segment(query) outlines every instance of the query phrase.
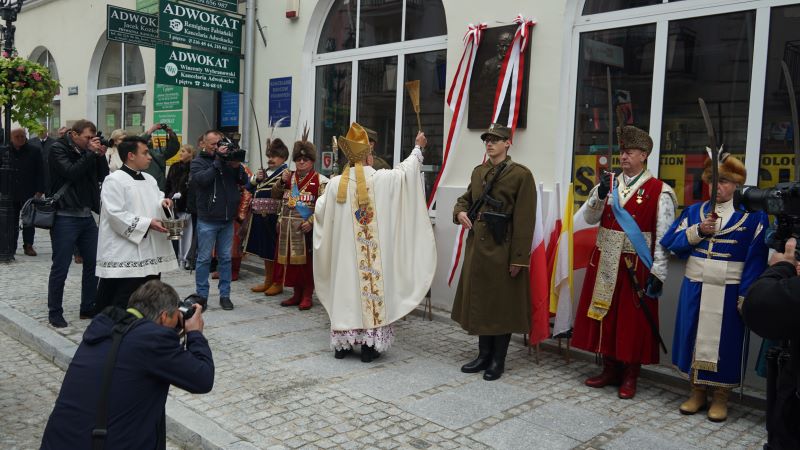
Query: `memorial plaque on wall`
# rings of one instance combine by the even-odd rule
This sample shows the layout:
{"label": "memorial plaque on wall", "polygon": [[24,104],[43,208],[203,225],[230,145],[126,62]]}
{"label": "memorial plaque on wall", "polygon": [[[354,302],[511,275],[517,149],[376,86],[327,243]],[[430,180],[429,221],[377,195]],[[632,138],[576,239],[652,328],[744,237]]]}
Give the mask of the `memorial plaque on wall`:
{"label": "memorial plaque on wall", "polygon": [[[517,28],[517,24],[485,29],[480,47],[478,49],[470,83],[468,122],[468,129],[487,129],[492,120],[494,101],[498,81],[505,54],[510,46]],[[529,78],[531,47],[530,42],[524,53],[526,66],[523,76],[523,84],[517,128],[526,128]],[[507,123],[510,104],[511,89],[508,89],[503,108],[497,122],[503,124]]]}

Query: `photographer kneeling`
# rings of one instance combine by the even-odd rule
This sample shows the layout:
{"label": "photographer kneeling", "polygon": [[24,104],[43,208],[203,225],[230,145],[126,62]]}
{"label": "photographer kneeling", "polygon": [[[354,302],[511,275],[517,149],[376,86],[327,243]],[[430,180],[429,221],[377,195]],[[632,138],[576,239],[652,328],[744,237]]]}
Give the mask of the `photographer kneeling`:
{"label": "photographer kneeling", "polygon": [[768,374],[768,390],[774,386],[773,396],[768,394],[767,419],[768,442],[765,448],[772,449],[795,449],[800,447],[800,279],[795,251],[797,244],[796,239],[792,238],[786,242],[784,253],[775,253],[770,260],[770,266],[750,288],[741,309],[744,321],[755,333],[764,338],[789,342],[791,358],[779,357],[776,373]]}
{"label": "photographer kneeling", "polygon": [[[96,316],[88,327],[68,369],[42,439],[41,449],[136,448],[166,448],[165,405],[169,387],[173,385],[192,393],[207,393],[213,388],[214,366],[210,348],[202,332],[204,324],[200,304],[193,305],[194,312],[186,308],[179,309],[179,296],[172,287],[157,280],[147,282],[130,296],[127,310],[111,307]],[[186,349],[181,345],[177,328],[181,323],[186,331]]]}

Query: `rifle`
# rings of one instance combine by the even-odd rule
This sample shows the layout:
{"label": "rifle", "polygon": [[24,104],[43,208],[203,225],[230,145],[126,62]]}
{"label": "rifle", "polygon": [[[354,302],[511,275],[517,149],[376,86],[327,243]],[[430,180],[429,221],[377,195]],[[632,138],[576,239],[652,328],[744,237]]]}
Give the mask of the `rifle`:
{"label": "rifle", "polygon": [[633,267],[633,264],[628,256],[624,256],[626,269],[628,273],[638,301],[636,305],[637,308],[641,308],[654,336],[658,341],[662,350],[666,354],[668,353],[667,349],[650,310],[644,299],[644,292],[640,286]]}
{"label": "rifle", "polygon": [[[479,211],[485,204],[496,210],[503,208],[503,201],[491,198],[490,193],[495,183],[506,167],[508,163],[504,162],[499,165],[496,173],[486,184],[481,196],[473,203],[467,212],[468,219],[474,224],[478,218]],[[504,240],[507,228],[507,223],[511,215],[498,212],[482,212],[481,217],[486,223],[496,243],[502,244]]]}

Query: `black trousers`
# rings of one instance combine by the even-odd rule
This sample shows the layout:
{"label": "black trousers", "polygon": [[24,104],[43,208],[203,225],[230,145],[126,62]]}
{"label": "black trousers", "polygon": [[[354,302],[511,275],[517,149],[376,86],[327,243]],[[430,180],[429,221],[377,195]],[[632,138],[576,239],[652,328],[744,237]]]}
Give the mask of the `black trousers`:
{"label": "black trousers", "polygon": [[108,306],[116,306],[126,310],[129,298],[134,291],[147,282],[151,280],[160,280],[160,274],[158,275],[150,275],[145,277],[129,278],[99,278],[97,293],[95,300],[95,313],[99,313]]}
{"label": "black trousers", "polygon": [[[23,236],[23,243],[26,245],[33,245],[34,241],[35,229],[34,226],[22,228]],[[20,215],[22,207],[24,204],[24,202],[15,201],[13,206],[16,220],[16,223],[19,223]],[[19,234],[20,226],[15,226],[14,229],[15,229],[14,248],[16,251]]]}

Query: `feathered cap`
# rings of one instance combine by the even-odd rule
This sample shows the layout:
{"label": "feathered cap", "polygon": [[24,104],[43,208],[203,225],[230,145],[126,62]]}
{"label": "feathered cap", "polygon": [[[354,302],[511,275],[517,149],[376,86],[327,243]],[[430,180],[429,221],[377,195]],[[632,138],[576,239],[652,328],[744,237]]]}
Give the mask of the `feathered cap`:
{"label": "feathered cap", "polygon": [[316,150],[314,144],[308,141],[309,129],[305,124],[301,140],[295,142],[292,153],[292,161],[296,161],[299,157],[306,157],[313,161],[316,161]]}
{"label": "feathered cap", "polygon": [[[738,185],[742,185],[746,179],[746,169],[744,164],[737,158],[727,153],[720,153],[720,161],[718,170],[720,179],[724,179],[733,182]],[[709,158],[705,160],[704,170],[702,176],[702,180],[710,185],[712,176],[711,159]]]}
{"label": "feathered cap", "polygon": [[348,160],[348,162],[344,168],[337,194],[337,203],[345,203],[347,196],[349,180],[349,172],[351,161],[355,167],[357,199],[359,206],[366,206],[369,201],[366,186],[366,182],[363,167],[363,162],[370,152],[369,138],[365,129],[360,124],[353,122],[346,136],[340,136],[337,142],[339,147],[344,153]]}

